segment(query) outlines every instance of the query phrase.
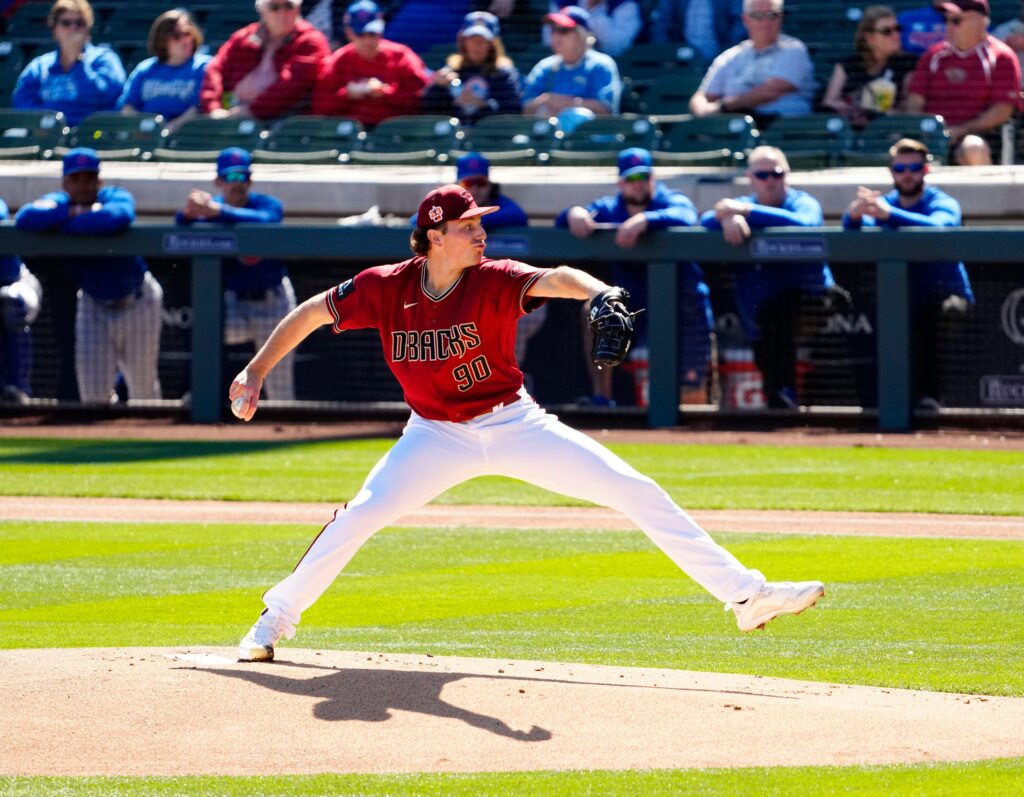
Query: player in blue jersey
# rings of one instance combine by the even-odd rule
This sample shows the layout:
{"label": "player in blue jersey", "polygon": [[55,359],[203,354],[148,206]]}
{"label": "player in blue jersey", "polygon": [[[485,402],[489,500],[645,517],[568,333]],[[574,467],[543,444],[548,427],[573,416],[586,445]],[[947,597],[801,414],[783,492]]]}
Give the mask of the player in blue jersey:
{"label": "player in blue jersey", "polygon": [[[912,139],[900,139],[889,149],[889,156],[894,188],[886,194],[861,186],[843,217],[843,227],[851,231],[873,226],[894,229],[904,227],[956,227],[962,224],[961,208],[957,200],[935,187],[926,185],[930,156],[928,148],[922,143]],[[924,406],[934,408],[941,400],[940,370],[935,365],[935,344],[956,335],[957,327],[976,300],[963,262],[949,261],[915,265],[911,270],[910,290],[912,310],[915,396]]]}
{"label": "player in blue jersey", "polygon": [[[130,400],[160,399],[160,386],[157,374],[163,291],[141,257],[89,257],[67,254],[65,262],[79,286],[75,326],[75,364],[80,400],[86,403],[109,403],[116,374],[119,370],[124,377]],[[73,235],[103,235],[121,232],[135,220],[135,200],[127,190],[113,186],[103,186],[99,178],[100,160],[96,152],[88,148],[74,148],[64,156],[62,191],[50,193],[20,208],[15,219],[17,228],[28,231],[54,230]]]}
{"label": "player in blue jersey", "polygon": [[[753,349],[755,361],[762,375],[765,401],[769,408],[795,408],[799,401],[796,390],[796,347],[802,326],[809,316],[809,304],[825,300],[837,290],[829,265],[825,262],[795,263],[740,263],[736,277],[736,304],[743,330]],[[788,185],[789,163],[782,151],[774,147],[762,146],[754,149],[749,155],[747,175],[751,183],[752,194],[720,200],[712,211],[702,214],[701,223],[708,229],[721,230],[728,244],[739,245],[750,238],[752,229],[789,226],[819,227],[824,223],[821,204],[813,197]]]}
{"label": "player in blue jersey", "polygon": [[[224,342],[230,346],[252,342],[258,347],[276,326],[296,305],[295,294],[284,262],[277,258],[229,258],[224,261]],[[198,189],[191,191],[175,218],[178,224],[208,223],[227,227],[239,223],[279,224],[283,218],[283,207],[277,198],[251,190],[251,154],[243,149],[231,146],[218,155],[215,187],[220,192],[217,196]],[[290,353],[264,383],[267,398],[275,400],[294,400],[293,354]]]}
{"label": "player in blue jersey", "polygon": [[[40,309],[42,289],[38,280],[28,269],[16,254],[0,255],[0,401],[17,404],[26,404],[31,394],[30,384],[32,341],[29,326],[36,318]],[[0,221],[8,218],[7,204],[0,200]]]}

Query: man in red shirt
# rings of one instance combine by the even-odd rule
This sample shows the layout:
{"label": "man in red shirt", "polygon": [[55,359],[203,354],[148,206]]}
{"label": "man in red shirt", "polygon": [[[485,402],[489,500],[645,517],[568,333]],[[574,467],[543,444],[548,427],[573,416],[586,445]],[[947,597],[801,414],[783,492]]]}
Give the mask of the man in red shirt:
{"label": "man in red shirt", "polygon": [[279,638],[292,636],[303,612],[314,603],[372,534],[465,480],[488,474],[520,479],[563,494],[615,508],[631,519],[683,570],[735,612],[739,629],[749,632],[781,614],[797,614],[815,603],[825,592],[821,581],[767,583],[761,572],[747,568],[703,531],[659,486],[591,438],[568,427],[540,407],[527,392],[513,353],[517,320],[552,298],[624,303],[629,296],[582,271],[565,266],[545,270],[512,260],[492,260],[484,256],[487,236],[479,218],[498,209],[477,206],[470,192],[455,184],[431,190],[420,205],[410,242],[415,256],[401,263],[368,268],[335,288],[312,297],[287,316],[229,388],[233,412],[248,421],[256,412],[261,385],[272,368],[314,330],[329,323],[334,332],[371,327],[379,332],[385,358],[413,411],[400,439],[369,474],[362,488],[321,531],[290,575],[263,595],[266,609],[239,645],[240,661],[271,660]]}
{"label": "man in red shirt", "polygon": [[943,116],[949,128],[955,161],[963,165],[991,164],[991,142],[998,137],[1001,126],[1010,119],[1020,102],[1021,75],[1019,63],[1013,51],[1005,44],[987,33],[990,12],[988,0],[956,0],[936,4],[937,8],[946,15],[946,40],[932,45],[920,58],[909,82],[907,107],[910,112],[934,113]]}
{"label": "man in red shirt", "polygon": [[313,88],[323,63],[331,51],[324,35],[299,16],[300,0],[256,0],[261,19],[235,32],[208,64],[200,93],[200,112],[216,117],[254,117],[258,119],[273,119],[308,109]]}
{"label": "man in red shirt", "polygon": [[382,38],[384,24],[380,8],[371,0],[360,0],[349,6],[344,19],[345,31],[349,43],[335,52],[325,64],[318,80],[313,100],[313,114],[350,116],[371,127],[389,116],[420,113],[420,94],[431,81],[423,61],[407,46]]}

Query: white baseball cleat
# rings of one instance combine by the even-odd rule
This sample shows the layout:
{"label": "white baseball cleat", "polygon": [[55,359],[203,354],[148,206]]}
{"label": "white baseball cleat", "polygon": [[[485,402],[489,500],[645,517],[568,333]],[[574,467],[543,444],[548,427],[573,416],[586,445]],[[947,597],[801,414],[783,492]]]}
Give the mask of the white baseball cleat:
{"label": "white baseball cleat", "polygon": [[744,632],[763,629],[768,622],[776,617],[786,614],[796,615],[811,607],[825,594],[824,585],[818,581],[806,581],[802,582],[767,582],[752,596],[743,603],[727,603],[725,609],[734,611],[739,629]]}
{"label": "white baseball cleat", "polygon": [[256,661],[273,661],[275,652],[275,646],[282,636],[290,639],[294,637],[295,631],[294,625],[282,616],[265,609],[246,635],[239,643],[238,660],[243,662]]}

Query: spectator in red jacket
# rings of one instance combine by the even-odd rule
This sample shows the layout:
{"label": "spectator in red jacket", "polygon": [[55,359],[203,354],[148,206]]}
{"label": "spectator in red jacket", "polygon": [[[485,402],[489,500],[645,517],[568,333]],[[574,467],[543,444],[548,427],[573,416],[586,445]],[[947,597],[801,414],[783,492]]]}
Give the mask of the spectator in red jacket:
{"label": "spectator in red jacket", "polygon": [[345,30],[349,43],[335,52],[325,64],[317,82],[313,100],[313,114],[352,116],[367,125],[374,125],[389,116],[420,113],[420,95],[431,80],[421,59],[407,46],[382,38],[384,23],[380,8],[371,0],[359,0],[349,6],[344,18]]}
{"label": "spectator in red jacket", "polygon": [[307,109],[318,74],[330,51],[326,38],[315,27],[299,17],[300,0],[255,0],[261,20],[236,31],[220,49],[208,65],[200,95],[199,110],[214,117],[252,116],[258,119],[273,119]]}

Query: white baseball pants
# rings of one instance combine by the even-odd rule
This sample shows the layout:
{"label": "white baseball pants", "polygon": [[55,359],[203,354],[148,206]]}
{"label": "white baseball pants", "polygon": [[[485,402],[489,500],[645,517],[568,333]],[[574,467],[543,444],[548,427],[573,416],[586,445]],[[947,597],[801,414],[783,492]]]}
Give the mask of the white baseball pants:
{"label": "white baseball pants", "polygon": [[[227,346],[253,342],[258,350],[283,318],[296,307],[296,297],[290,280],[286,275],[279,288],[268,292],[263,300],[240,299],[234,291],[224,291],[224,340]],[[288,352],[267,376],[264,385],[267,399],[291,401],[295,399],[294,380],[294,352]]]}

